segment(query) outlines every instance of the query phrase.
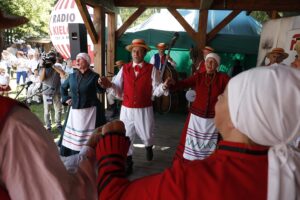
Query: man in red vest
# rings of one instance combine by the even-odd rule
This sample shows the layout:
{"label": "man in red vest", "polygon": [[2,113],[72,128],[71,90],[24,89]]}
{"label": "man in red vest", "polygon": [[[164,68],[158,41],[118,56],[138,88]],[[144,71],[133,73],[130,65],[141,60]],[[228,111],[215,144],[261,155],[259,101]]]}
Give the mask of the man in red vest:
{"label": "man in red vest", "polygon": [[123,98],[123,100],[120,115],[120,120],[124,122],[127,136],[131,139],[131,144],[127,156],[127,174],[131,174],[133,163],[132,159],[133,149],[133,144],[136,134],[140,137],[144,144],[146,149],[146,159],[150,162],[153,158],[153,153],[152,146],[153,148],[154,125],[154,117],[152,103],[154,96],[168,95],[168,85],[171,80],[167,79],[163,84],[159,75],[159,71],[151,64],[145,62],[144,58],[146,54],[150,49],[145,43],[145,41],[141,39],[134,39],[131,44],[126,47],[127,50],[131,52],[132,58],[132,62],[123,65],[123,67],[112,82],[105,77],[99,78],[99,83],[106,88],[112,88],[118,97]]}

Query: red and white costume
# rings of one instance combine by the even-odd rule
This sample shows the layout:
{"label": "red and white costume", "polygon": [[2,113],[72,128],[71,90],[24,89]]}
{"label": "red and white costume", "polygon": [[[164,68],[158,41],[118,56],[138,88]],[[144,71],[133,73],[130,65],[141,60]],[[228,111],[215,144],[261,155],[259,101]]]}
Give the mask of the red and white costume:
{"label": "red and white costume", "polygon": [[205,71],[204,73],[196,72],[195,74],[188,78],[184,80],[177,82],[175,86],[170,89],[175,90],[180,90],[191,87],[195,88],[196,93],[196,97],[190,108],[190,112],[189,114],[182,132],[181,140],[176,152],[175,159],[186,160],[194,160],[203,159],[210,155],[215,149],[217,144],[218,138],[218,132],[214,124],[214,119],[215,114],[214,107],[217,101],[218,96],[222,94],[230,78],[225,74],[220,73],[216,71],[215,75],[209,76]]}
{"label": "red and white costume", "polygon": [[133,142],[136,134],[139,136],[145,145],[145,146],[149,146],[153,145],[154,125],[154,117],[152,103],[154,96],[168,95],[168,90],[163,89],[163,84],[159,75],[159,71],[151,64],[144,62],[138,64],[131,62],[122,66],[122,69],[118,73],[114,79],[112,88],[116,96],[120,98],[123,97],[120,115],[120,120],[124,122],[127,136],[129,137],[132,142],[128,154],[129,156],[132,155],[133,147]]}
{"label": "red and white costume", "polygon": [[248,200],[252,199],[265,200],[267,196],[267,175],[268,163],[267,148],[260,146],[251,146],[239,143],[221,142],[218,150],[208,158],[204,160],[198,160],[188,163],[184,163],[177,161],[173,163],[172,167],[167,169],[162,173],[141,178],[134,181],[130,181],[124,177],[124,161],[126,158],[126,146],[128,149],[129,143],[128,139],[115,133],[105,135],[98,145],[96,151],[97,159],[99,163],[98,180],[98,185],[99,199],[103,200],[142,199],[151,199],[186,200],[191,199],[218,200],[223,199],[238,200],[243,199]]}

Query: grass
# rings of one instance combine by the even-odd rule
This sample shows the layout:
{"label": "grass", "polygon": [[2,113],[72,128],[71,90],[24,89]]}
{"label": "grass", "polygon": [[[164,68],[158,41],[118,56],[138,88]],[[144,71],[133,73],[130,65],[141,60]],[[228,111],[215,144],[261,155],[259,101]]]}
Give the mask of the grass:
{"label": "grass", "polygon": [[[13,77],[12,76],[10,83],[10,85],[12,89],[9,93],[9,97],[17,100],[23,102],[26,97],[26,90],[24,87],[22,91],[23,92],[20,92],[19,96],[17,91],[18,89],[16,83],[16,79]],[[39,104],[31,104],[29,107],[32,112],[39,118],[43,125],[44,123],[44,116],[43,104],[41,103]],[[54,136],[56,142],[60,137],[60,134],[56,127],[54,126],[52,126],[52,130],[51,131]],[[62,125],[63,125],[65,120],[66,114],[64,113],[61,118],[62,120]],[[51,112],[51,119],[54,119],[54,110],[52,107]],[[22,87],[20,87],[19,90],[23,88]],[[51,120],[52,122],[55,120]],[[18,96],[16,99],[17,94]],[[63,109],[66,110],[66,108]]]}
{"label": "grass", "polygon": [[[37,104],[34,103],[29,106],[29,107],[31,111],[32,112],[38,117],[43,124],[45,124],[44,121],[44,116],[43,103]],[[55,141],[59,140],[60,136],[60,134],[58,130],[55,125],[52,125],[51,131],[55,138]],[[66,115],[64,112],[62,115],[62,125],[64,124]],[[54,119],[54,112],[55,114],[53,107],[51,110],[51,119]],[[22,101],[22,98],[18,100],[21,101]],[[50,121],[55,121],[53,120],[52,120]],[[64,109],[66,110],[65,107]]]}

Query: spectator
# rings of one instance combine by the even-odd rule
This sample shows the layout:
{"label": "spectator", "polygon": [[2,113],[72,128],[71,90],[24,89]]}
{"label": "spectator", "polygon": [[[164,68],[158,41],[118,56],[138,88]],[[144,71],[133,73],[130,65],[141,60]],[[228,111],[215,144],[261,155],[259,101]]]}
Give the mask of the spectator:
{"label": "spectator", "polygon": [[47,57],[41,65],[41,69],[39,73],[40,77],[40,79],[42,82],[43,97],[44,111],[44,120],[46,127],[47,131],[51,131],[51,109],[52,105],[54,107],[55,115],[55,120],[56,126],[58,130],[62,130],[61,121],[61,112],[62,108],[60,90],[61,83],[60,80],[60,73],[63,73],[63,70],[58,67],[60,66],[54,66],[54,65],[56,61],[56,55],[54,52],[50,52],[47,56]]}
{"label": "spectator", "polygon": [[28,67],[27,66],[27,61],[25,57],[23,52],[21,51],[17,51],[16,58],[17,56],[16,64],[15,62],[16,67],[16,71],[17,77],[16,76],[17,85],[17,89],[19,86],[21,77],[22,77],[23,83],[24,84],[25,84],[27,76]]}
{"label": "spectator", "polygon": [[63,84],[63,82],[67,79],[69,75],[73,73],[74,71],[72,64],[72,60],[71,59],[67,59],[66,64],[67,65],[63,66],[63,70],[65,74],[65,75],[61,77],[61,84]]}
{"label": "spectator", "polygon": [[39,93],[37,94],[40,88],[41,88],[41,84],[40,77],[38,73],[38,69],[35,69],[33,74],[29,76],[29,82],[31,83],[28,88],[27,93],[27,103],[30,104],[32,100],[38,103],[40,103],[41,102]]}
{"label": "spectator", "polygon": [[34,50],[33,51],[29,51],[28,54],[28,58],[27,62],[28,61],[27,65],[29,68],[29,75],[33,74],[35,69],[37,69],[39,63],[37,58],[36,58]]}
{"label": "spectator", "polygon": [[7,74],[5,69],[0,66],[0,95],[3,96],[8,96],[8,93],[11,89],[9,85],[9,83],[10,79],[8,74]]}

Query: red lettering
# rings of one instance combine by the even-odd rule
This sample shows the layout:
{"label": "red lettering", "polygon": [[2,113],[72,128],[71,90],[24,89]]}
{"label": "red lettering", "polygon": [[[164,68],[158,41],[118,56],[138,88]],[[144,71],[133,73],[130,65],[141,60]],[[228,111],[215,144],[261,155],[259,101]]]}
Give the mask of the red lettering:
{"label": "red lettering", "polygon": [[291,51],[294,50],[294,46],[296,43],[298,38],[299,40],[300,38],[300,34],[295,34],[291,37],[294,39],[291,40],[290,49]]}

